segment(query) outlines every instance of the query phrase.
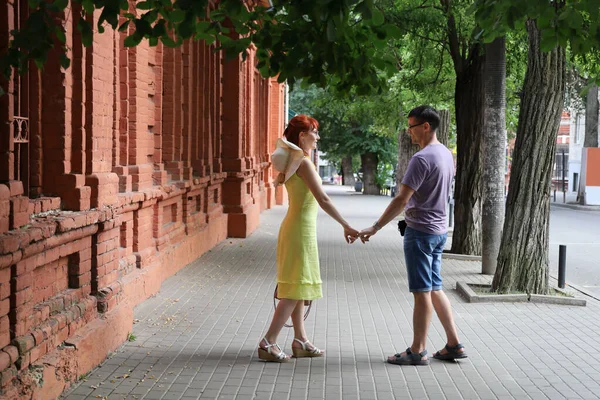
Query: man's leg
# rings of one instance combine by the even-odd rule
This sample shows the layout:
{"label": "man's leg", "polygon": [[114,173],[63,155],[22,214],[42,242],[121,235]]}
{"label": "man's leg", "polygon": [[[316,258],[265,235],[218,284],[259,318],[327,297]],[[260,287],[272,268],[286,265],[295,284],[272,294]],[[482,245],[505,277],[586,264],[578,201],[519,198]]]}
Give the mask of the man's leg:
{"label": "man's leg", "polygon": [[428,330],[432,315],[432,299],[431,292],[413,292],[414,298],[413,325],[413,342],[411,346],[411,351],[414,353],[420,353],[426,349],[426,345]]}
{"label": "man's leg", "polygon": [[433,310],[432,306],[431,295],[432,284],[431,277],[431,252],[433,248],[429,246],[428,235],[421,233],[408,227],[405,232],[404,241],[404,250],[409,289],[413,293],[414,299],[413,322],[413,342],[409,349],[412,354],[407,354],[407,351],[388,357],[388,362],[396,364],[407,365],[425,365],[429,363],[427,355],[418,355],[425,350],[427,338],[427,334]]}
{"label": "man's leg", "polygon": [[[435,248],[432,254],[432,286],[431,299],[435,310],[445,331],[447,338],[447,346],[454,347],[460,343],[453,317],[450,301],[442,289],[441,267],[442,255],[446,240],[445,234],[440,240],[440,242]],[[464,348],[456,348],[454,353],[464,353]],[[444,355],[449,351],[445,348],[437,353]]]}
{"label": "man's leg", "polygon": [[436,290],[431,293],[431,299],[436,313],[445,331],[447,338],[447,343],[450,347],[455,346],[459,343],[459,339],[453,317],[450,301],[442,290]]}

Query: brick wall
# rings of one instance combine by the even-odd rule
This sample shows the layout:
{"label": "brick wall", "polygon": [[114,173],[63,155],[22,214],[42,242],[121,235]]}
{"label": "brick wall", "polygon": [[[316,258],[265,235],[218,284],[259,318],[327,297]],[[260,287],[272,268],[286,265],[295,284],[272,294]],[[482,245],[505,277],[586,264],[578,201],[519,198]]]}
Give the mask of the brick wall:
{"label": "brick wall", "polygon": [[[228,236],[245,237],[258,226],[260,212],[276,203],[269,154],[283,129],[284,88],[274,80],[264,80],[254,69],[253,49],[246,60],[225,61],[222,55],[202,43],[187,43],[177,50],[143,45],[125,49],[122,42],[128,33],[108,31],[95,35],[93,45],[85,49],[75,28],[77,11],[62,14],[72,65],[67,71],[59,68],[58,54],[51,54],[43,71],[32,68],[26,76],[0,83],[9,94],[0,98],[0,118],[9,124],[0,124],[0,398],[56,397],[79,376],[101,362],[109,352],[122,343],[132,328],[132,307],[158,291],[162,281]],[[11,1],[0,4],[0,51],[8,45],[9,32],[27,16],[18,14]]]}

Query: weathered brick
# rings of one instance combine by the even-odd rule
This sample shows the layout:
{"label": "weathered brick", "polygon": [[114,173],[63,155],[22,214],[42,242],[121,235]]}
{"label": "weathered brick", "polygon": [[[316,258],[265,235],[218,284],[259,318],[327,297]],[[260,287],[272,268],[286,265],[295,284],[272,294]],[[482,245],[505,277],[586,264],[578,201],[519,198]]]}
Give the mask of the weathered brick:
{"label": "weathered brick", "polygon": [[18,373],[18,371],[15,365],[11,365],[9,368],[1,372],[0,373],[0,387],[5,387],[15,379]]}
{"label": "weathered brick", "polygon": [[19,351],[19,355],[22,356],[30,350],[35,346],[35,340],[33,336],[34,335],[28,334],[15,338],[12,343],[18,350]]}
{"label": "weathered brick", "polygon": [[9,355],[11,364],[12,363],[15,363],[19,356],[18,350],[15,346],[9,345],[11,346],[6,346],[1,350],[3,351],[7,354]]}
{"label": "weathered brick", "polygon": [[0,351],[0,372],[4,371],[5,370],[10,366],[12,365],[12,363],[9,354],[3,351]]}
{"label": "weathered brick", "polygon": [[31,333],[31,334],[34,338],[36,347],[39,344],[44,341],[44,334],[42,330],[38,329],[34,329]]}
{"label": "weathered brick", "polygon": [[26,352],[28,353],[20,354],[20,355],[15,364],[19,371],[21,371],[25,369],[30,365],[31,361],[31,357],[30,352]]}
{"label": "weathered brick", "polygon": [[17,292],[21,291],[25,289],[33,286],[34,278],[34,273],[32,272],[28,272],[17,276],[13,278],[14,284],[14,290]]}
{"label": "weathered brick", "polygon": [[29,354],[30,354],[30,362],[33,363],[39,359],[41,357],[47,353],[47,350],[48,342],[43,342],[38,345],[31,350]]}
{"label": "weathered brick", "polygon": [[32,288],[29,287],[25,289],[11,294],[11,296],[14,302],[14,307],[18,307],[33,300],[34,296],[34,293]]}
{"label": "weathered brick", "polygon": [[10,310],[10,300],[11,299],[7,298],[3,300],[0,300],[0,316],[3,316],[8,314]]}
{"label": "weathered brick", "polygon": [[9,232],[0,236],[0,254],[5,254],[14,252],[19,249],[20,241],[20,237],[13,232]]}

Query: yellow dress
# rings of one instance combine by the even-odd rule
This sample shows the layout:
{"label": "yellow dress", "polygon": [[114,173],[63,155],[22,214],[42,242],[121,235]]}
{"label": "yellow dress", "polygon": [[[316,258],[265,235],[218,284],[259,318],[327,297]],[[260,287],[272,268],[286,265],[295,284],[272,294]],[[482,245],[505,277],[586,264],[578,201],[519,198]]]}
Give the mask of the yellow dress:
{"label": "yellow dress", "polygon": [[319,206],[314,196],[301,178],[295,174],[285,182],[289,200],[289,205],[287,213],[281,225],[278,238],[277,253],[277,270],[278,298],[301,300],[313,300],[322,297],[322,293],[316,230],[317,213]]}

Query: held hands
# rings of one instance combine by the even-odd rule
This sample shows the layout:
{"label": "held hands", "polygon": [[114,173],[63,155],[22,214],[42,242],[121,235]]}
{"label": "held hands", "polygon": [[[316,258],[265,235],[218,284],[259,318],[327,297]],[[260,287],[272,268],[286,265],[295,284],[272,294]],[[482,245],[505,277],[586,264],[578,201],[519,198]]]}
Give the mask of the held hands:
{"label": "held hands", "polygon": [[353,228],[349,226],[346,227],[344,227],[344,237],[347,243],[350,244],[354,243],[359,237],[363,244],[364,243],[368,242],[370,237],[377,233],[378,229],[374,226],[364,229],[360,232]]}
{"label": "held hands", "polygon": [[359,234],[358,230],[351,228],[353,227],[348,226],[344,228],[344,237],[347,243],[350,244],[354,243],[355,240],[359,238]]}
{"label": "held hands", "polygon": [[378,230],[373,226],[370,227],[362,230],[358,234],[362,243],[364,243],[368,242],[370,237],[374,235]]}

